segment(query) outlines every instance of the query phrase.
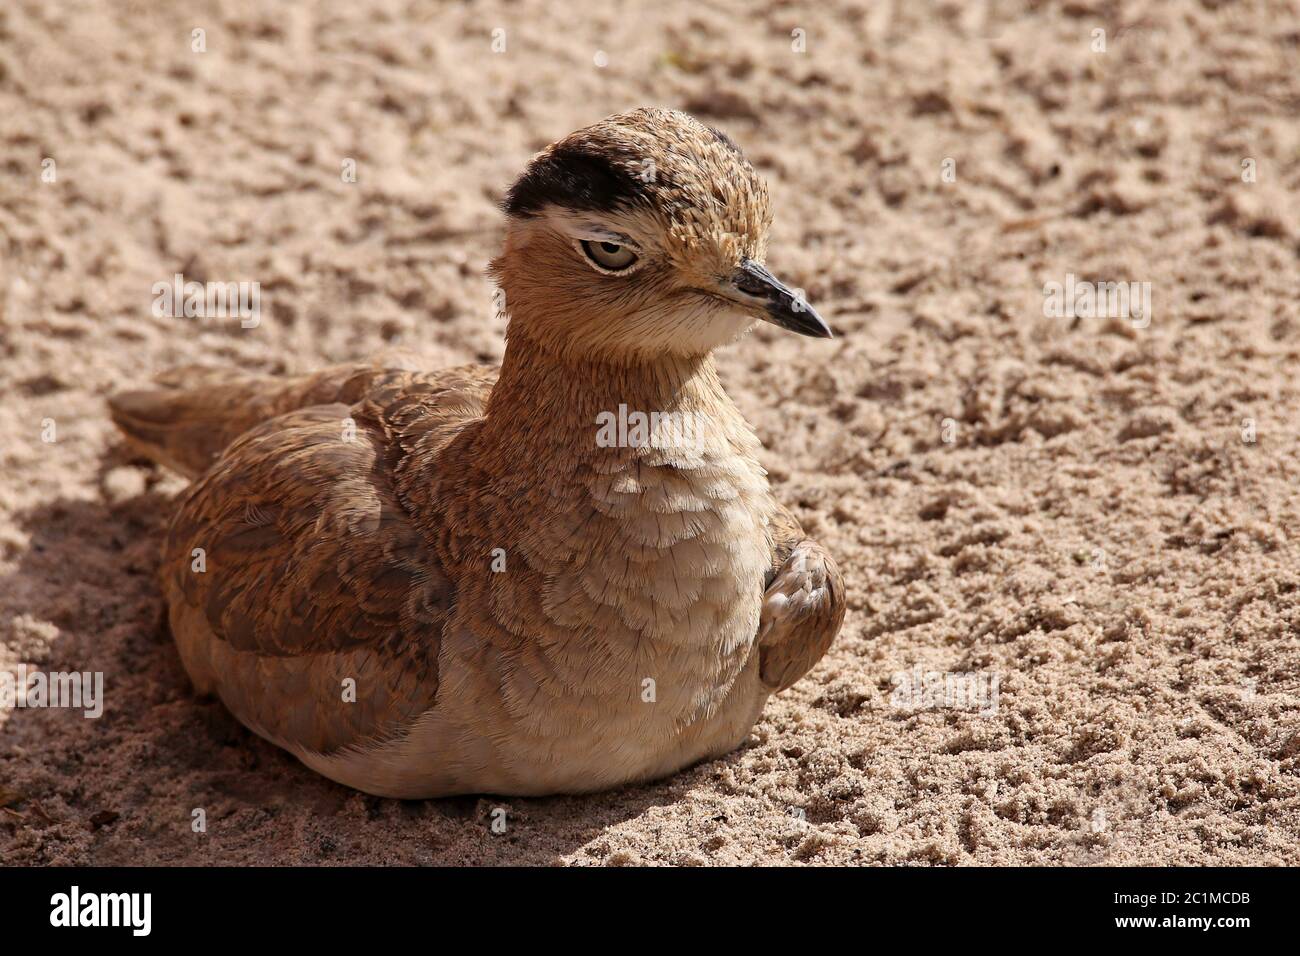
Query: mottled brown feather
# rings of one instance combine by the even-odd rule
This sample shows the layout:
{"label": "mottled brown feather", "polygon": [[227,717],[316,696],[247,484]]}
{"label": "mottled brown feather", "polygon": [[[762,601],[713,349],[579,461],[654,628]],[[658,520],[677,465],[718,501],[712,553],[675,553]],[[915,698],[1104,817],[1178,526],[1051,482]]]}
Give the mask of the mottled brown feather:
{"label": "mottled brown feather", "polygon": [[[846,610],[842,577],[831,555],[817,542],[806,537],[798,521],[786,508],[778,505],[770,525],[773,544],[773,564],[766,583],[769,601],[760,624],[760,674],[765,684],[777,693],[789,688],[809,671],[825,654],[841,626]],[[806,591],[824,586],[824,593],[814,592],[818,599],[794,602],[786,615],[775,615],[769,605],[772,594],[796,588]],[[801,554],[805,570],[799,573],[791,567],[791,560]]]}
{"label": "mottled brown feather", "polygon": [[[433,374],[349,366],[257,391],[258,384],[240,375],[229,383],[205,373],[203,388],[223,394],[229,420],[218,420],[208,405],[203,418],[216,434],[230,433],[262,409],[273,413],[293,404],[333,398],[354,403],[315,404],[278,414],[240,434],[187,492],[165,539],[162,573],[178,631],[194,627],[196,613],[207,633],[251,665],[270,669],[281,682],[274,700],[259,695],[259,686],[222,681],[221,693],[230,709],[272,740],[291,740],[322,754],[390,733],[431,706],[438,689],[436,666],[439,635],[455,593],[431,542],[421,533],[402,503],[404,458],[431,428],[451,422],[460,426],[481,414],[496,370],[468,366]],[[198,432],[182,420],[183,412],[201,405],[187,393],[174,388],[157,396],[158,404],[174,399],[171,434],[186,442]],[[368,672],[389,674],[390,688],[359,687],[356,704],[343,704],[343,679],[365,680]],[[305,675],[311,657],[333,660],[306,686],[294,678],[295,662]],[[197,462],[198,446],[182,443],[159,457]],[[205,551],[206,571],[193,571],[195,548]],[[206,683],[201,666],[195,682]]]}

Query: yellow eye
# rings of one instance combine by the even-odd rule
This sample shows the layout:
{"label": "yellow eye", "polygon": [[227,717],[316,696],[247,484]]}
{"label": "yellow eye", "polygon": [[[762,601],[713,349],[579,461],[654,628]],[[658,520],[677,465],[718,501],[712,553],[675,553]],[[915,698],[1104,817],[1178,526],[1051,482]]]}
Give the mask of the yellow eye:
{"label": "yellow eye", "polygon": [[602,270],[609,272],[624,272],[637,262],[638,257],[630,248],[613,242],[589,240],[583,240],[580,244],[583,251],[590,261]]}

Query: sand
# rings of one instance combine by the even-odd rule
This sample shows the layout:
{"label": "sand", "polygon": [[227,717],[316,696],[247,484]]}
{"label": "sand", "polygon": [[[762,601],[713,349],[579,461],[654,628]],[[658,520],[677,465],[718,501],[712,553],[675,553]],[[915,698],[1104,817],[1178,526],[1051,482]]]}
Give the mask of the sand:
{"label": "sand", "polygon": [[[0,864],[1300,864],[1300,567],[1297,561],[1300,305],[1300,7],[1292,2],[815,4],[604,3],[589,12],[556,2],[454,4],[353,0],[277,6],[248,2],[8,0],[0,18],[0,668],[103,672],[105,714],[29,708],[0,711]],[[609,113],[644,104],[684,108],[731,133],[770,181],[777,216],[768,263],[823,311],[840,334],[829,344],[762,329],[720,355],[723,381],[760,434],[776,491],[840,560],[851,610],[829,657],[768,708],[745,749],[655,785],[580,798],[400,802],[364,796],[317,777],[191,692],[160,619],[156,548],[180,480],[124,452],[105,415],[104,396],[182,362],[295,372],[401,347],[429,366],[500,359],[504,334],[483,269],[501,236],[496,200],[536,148]],[[178,273],[200,281],[260,281],[262,321],[153,317],[151,286]],[[1046,316],[1044,284],[1150,282],[1150,315]],[[975,681],[998,698],[903,700],[904,676],[932,672]],[[505,808],[506,832],[492,833],[493,809]]]}

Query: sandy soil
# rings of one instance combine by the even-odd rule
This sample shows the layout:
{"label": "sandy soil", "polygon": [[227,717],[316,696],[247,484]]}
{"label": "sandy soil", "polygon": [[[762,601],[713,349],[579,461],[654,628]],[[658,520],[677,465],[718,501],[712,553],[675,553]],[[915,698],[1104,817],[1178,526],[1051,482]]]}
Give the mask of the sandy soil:
{"label": "sandy soil", "polygon": [[[12,864],[415,863],[1300,864],[1300,498],[1296,497],[1300,386],[1300,8],[1292,2],[1057,2],[758,5],[606,3],[581,16],[557,1],[468,4],[333,0],[266,13],[259,2],[9,0],[0,16],[0,668],[104,671],[107,707],[99,721],[62,709],[0,712],[0,862]],[[762,330],[721,357],[728,389],[759,430],[778,492],[840,559],[852,605],[841,639],[811,676],[770,704],[748,748],[657,785],[579,799],[400,802],[366,797],[320,779],[191,693],[160,622],[155,549],[179,480],[125,454],[107,421],[102,397],[183,361],[296,371],[403,346],[431,365],[499,359],[503,330],[483,268],[501,233],[495,201],[535,148],[614,111],[650,103],[684,108],[731,133],[770,180],[777,213],[770,262],[825,312],[842,335],[829,345]],[[267,303],[261,326],[151,316],[151,285],[178,272],[203,281],[259,280]],[[1152,321],[1044,316],[1044,283],[1077,280],[1151,282]],[[899,706],[895,676],[914,669],[998,678],[996,712]],[[506,834],[488,827],[495,806],[508,808]],[[191,831],[193,809],[206,811],[207,833]],[[206,52],[191,51],[193,29],[205,29]]]}

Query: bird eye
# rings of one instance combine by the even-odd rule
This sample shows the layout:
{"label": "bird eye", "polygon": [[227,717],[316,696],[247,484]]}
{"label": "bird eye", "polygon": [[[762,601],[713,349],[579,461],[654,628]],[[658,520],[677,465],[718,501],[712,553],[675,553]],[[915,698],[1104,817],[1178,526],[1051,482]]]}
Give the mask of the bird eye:
{"label": "bird eye", "polygon": [[624,272],[637,263],[638,257],[629,247],[613,242],[590,240],[583,240],[580,244],[585,255],[601,270],[609,272]]}

